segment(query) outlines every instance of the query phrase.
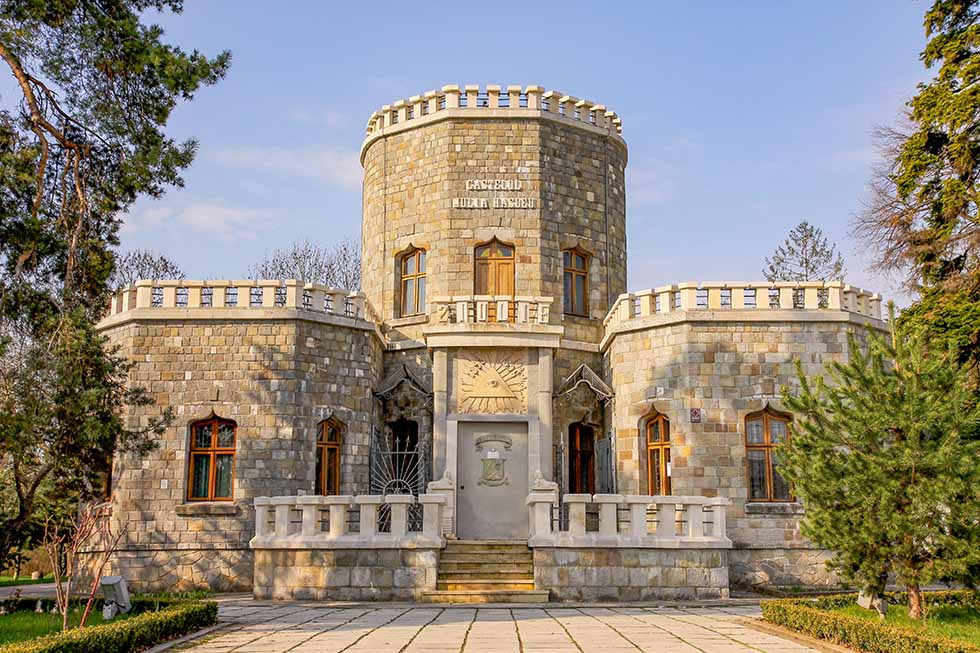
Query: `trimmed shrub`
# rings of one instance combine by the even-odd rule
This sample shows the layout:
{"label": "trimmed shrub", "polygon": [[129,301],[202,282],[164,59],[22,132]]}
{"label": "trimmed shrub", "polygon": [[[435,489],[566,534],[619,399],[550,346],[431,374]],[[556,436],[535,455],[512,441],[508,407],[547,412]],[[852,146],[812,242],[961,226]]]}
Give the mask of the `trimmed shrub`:
{"label": "trimmed shrub", "polygon": [[[893,653],[897,651],[904,653],[980,653],[980,648],[969,643],[917,631],[913,629],[860,618],[830,611],[835,608],[855,605],[856,595],[850,594],[812,600],[790,599],[763,601],[761,607],[765,621],[786,627],[797,632],[869,653]],[[980,603],[980,597],[976,593],[963,591],[926,593],[927,604],[931,606],[960,606],[977,607]],[[907,597],[901,593],[890,593],[887,597],[890,604],[903,603]]]}
{"label": "trimmed shrub", "polygon": [[145,611],[130,618],[101,625],[75,629],[26,641],[0,646],[0,653],[128,653],[188,634],[217,622],[217,604],[213,602],[185,601],[175,602],[157,611]]}

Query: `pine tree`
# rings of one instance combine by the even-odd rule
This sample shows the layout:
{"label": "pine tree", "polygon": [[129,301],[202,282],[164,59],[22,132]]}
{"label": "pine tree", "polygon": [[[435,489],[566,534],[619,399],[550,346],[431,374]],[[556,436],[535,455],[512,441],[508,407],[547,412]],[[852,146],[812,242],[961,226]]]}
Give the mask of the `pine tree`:
{"label": "pine tree", "polygon": [[786,405],[798,416],[790,441],[779,449],[782,471],[807,509],[800,530],[810,541],[835,553],[829,566],[867,591],[880,591],[889,573],[909,592],[909,613],[912,618],[924,617],[921,586],[941,578],[974,581],[980,555],[980,444],[972,436],[980,420],[975,400],[968,388],[966,370],[957,363],[955,351],[930,351],[927,339],[918,332],[899,331],[894,320],[890,339],[870,332],[865,343],[851,335],[848,362],[828,365],[826,378],[809,379],[798,365],[799,393],[785,395]]}
{"label": "pine tree", "polygon": [[842,257],[836,250],[836,246],[828,242],[821,229],[810,224],[804,220],[793,229],[782,245],[778,246],[771,259],[765,258],[767,268],[762,271],[768,281],[817,281],[838,280],[842,278],[844,273],[844,265]]}

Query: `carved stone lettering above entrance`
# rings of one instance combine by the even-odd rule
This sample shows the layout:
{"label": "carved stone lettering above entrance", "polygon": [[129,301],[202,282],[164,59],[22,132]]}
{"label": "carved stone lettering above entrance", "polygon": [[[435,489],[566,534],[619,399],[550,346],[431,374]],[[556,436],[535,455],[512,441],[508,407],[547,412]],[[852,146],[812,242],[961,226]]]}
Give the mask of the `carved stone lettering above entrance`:
{"label": "carved stone lettering above entrance", "polygon": [[516,414],[525,413],[527,409],[527,364],[526,353],[522,350],[500,350],[477,349],[461,351],[457,356],[458,367],[456,393],[456,412],[465,413],[496,414]]}

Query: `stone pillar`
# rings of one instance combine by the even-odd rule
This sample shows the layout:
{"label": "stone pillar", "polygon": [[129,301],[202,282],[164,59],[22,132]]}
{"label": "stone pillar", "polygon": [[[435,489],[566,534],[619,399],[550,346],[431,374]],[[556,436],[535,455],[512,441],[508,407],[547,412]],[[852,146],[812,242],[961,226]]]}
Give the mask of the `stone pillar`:
{"label": "stone pillar", "polygon": [[537,437],[535,441],[529,441],[528,460],[529,485],[533,485],[538,472],[544,479],[553,480],[553,466],[552,453],[554,435],[553,428],[553,351],[549,348],[539,348],[537,364],[537,412],[539,428]]}
{"label": "stone pillar", "polygon": [[599,533],[603,535],[614,535],[618,534],[618,520],[617,511],[619,503],[623,502],[624,498],[622,494],[595,494],[594,501],[599,504]]}
{"label": "stone pillar", "polygon": [[[434,478],[442,478],[447,470],[447,439],[448,381],[448,357],[446,349],[434,349],[432,353],[433,367],[433,445]],[[450,470],[455,475],[454,468]]]}
{"label": "stone pillar", "polygon": [[354,502],[354,497],[347,495],[335,495],[326,497],[324,501],[329,507],[329,538],[337,538],[342,536],[346,533],[347,525],[347,512]]}
{"label": "stone pillar", "polygon": [[374,537],[377,533],[378,511],[378,506],[384,502],[384,497],[380,495],[357,495],[354,500],[356,505],[360,506],[359,517],[360,531],[359,531],[361,538],[367,538]]}
{"label": "stone pillar", "polygon": [[585,510],[586,504],[590,502],[592,498],[590,494],[566,494],[563,499],[565,503],[569,505],[569,522],[568,533],[571,535],[584,535],[586,531],[585,516]]}
{"label": "stone pillar", "polygon": [[629,509],[630,517],[630,535],[636,537],[645,537],[648,531],[647,522],[647,513],[650,502],[650,496],[627,495],[624,500]]}
{"label": "stone pillar", "polygon": [[385,502],[390,506],[391,526],[391,537],[398,539],[406,538],[408,532],[407,515],[407,507],[414,502],[414,498],[411,494],[403,495],[390,494],[385,497]]}
{"label": "stone pillar", "polygon": [[438,540],[442,538],[442,520],[443,507],[447,502],[447,498],[441,494],[423,494],[419,496],[419,502],[423,507],[423,520],[422,533],[425,537]]}

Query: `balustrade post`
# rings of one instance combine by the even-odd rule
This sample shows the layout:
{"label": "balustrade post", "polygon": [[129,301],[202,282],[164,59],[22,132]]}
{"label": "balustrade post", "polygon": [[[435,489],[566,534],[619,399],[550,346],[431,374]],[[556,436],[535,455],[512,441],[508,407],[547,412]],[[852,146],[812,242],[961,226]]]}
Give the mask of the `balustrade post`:
{"label": "balustrade post", "polygon": [[280,286],[280,281],[272,280],[259,281],[257,285],[261,288],[262,297],[261,306],[264,308],[275,308],[276,304],[276,291]]}
{"label": "balustrade post", "polygon": [[441,96],[439,92],[431,90],[423,94],[424,101],[427,103],[428,111],[427,110],[428,115],[434,114],[439,110],[440,98]]}
{"label": "balustrade post", "polygon": [[390,506],[391,524],[391,536],[395,538],[404,538],[407,534],[407,507],[415,501],[412,495],[393,494],[385,496],[385,503]]}
{"label": "balustrade post", "polygon": [[330,300],[330,312],[335,315],[344,316],[346,315],[346,303],[347,291],[340,289],[332,288],[325,291],[325,294],[329,296]]}
{"label": "balustrade post", "polygon": [[825,283],[828,291],[828,309],[837,310],[843,310],[843,283],[838,281]]}
{"label": "balustrade post", "polygon": [[697,296],[698,284],[694,283],[683,283],[677,285],[680,292],[681,306],[676,308],[686,311],[695,310],[697,307]]}
{"label": "balustrade post", "polygon": [[731,290],[731,309],[745,309],[745,288],[741,285],[736,285],[734,286],[729,286]]}
{"label": "balustrade post", "polygon": [[292,508],[295,506],[297,497],[273,497],[269,500],[275,511],[275,537],[285,537],[289,535],[290,520]]}
{"label": "balustrade post", "polygon": [[704,538],[704,520],[703,503],[699,501],[686,504],[685,508],[687,527],[687,537],[694,538]]}
{"label": "balustrade post", "polygon": [[466,109],[473,109],[477,108],[477,100],[479,92],[479,85],[465,85],[464,88],[467,105]]}
{"label": "balustrade post", "polygon": [[191,308],[196,309],[201,307],[201,300],[203,284],[199,283],[192,283],[187,285],[187,308]]}
{"label": "balustrade post", "polygon": [[668,497],[653,497],[657,507],[657,525],[656,534],[658,538],[667,539],[676,539],[676,504]]}
{"label": "balustrade post", "polygon": [[359,534],[362,539],[374,537],[378,532],[378,506],[384,503],[384,497],[380,495],[359,495],[354,498],[355,504],[359,506]]}
{"label": "balustrade post", "polygon": [[458,85],[446,85],[442,87],[442,91],[445,97],[445,108],[450,109],[459,108],[460,104],[460,89]]}
{"label": "balustrade post", "polygon": [[776,286],[779,291],[779,308],[781,309],[790,310],[794,308],[794,299],[795,283],[784,283],[777,283]]}
{"label": "balustrade post", "polygon": [[656,294],[659,298],[659,311],[662,313],[669,313],[679,308],[671,306],[673,288],[669,286],[665,287],[655,289]]}
{"label": "balustrade post", "polygon": [[455,323],[467,323],[470,321],[469,316],[469,309],[470,301],[458,299],[455,302],[456,312]]}
{"label": "balustrade post", "polygon": [[418,497],[419,502],[423,507],[423,518],[422,533],[425,537],[437,540],[442,538],[442,516],[445,504],[447,503],[447,496],[440,494],[423,494]]}
{"label": "balustrade post", "polygon": [[226,292],[227,284],[219,282],[211,282],[212,292],[212,308],[223,308],[227,306],[226,297]]}
{"label": "balustrade post", "polygon": [[547,536],[552,534],[552,525],[551,508],[554,500],[553,493],[549,492],[533,492],[526,498],[526,504],[529,508],[530,530],[530,535],[533,537]]}
{"label": "balustrade post", "polygon": [[638,537],[644,537],[648,534],[647,517],[648,508],[652,500],[652,496],[632,495],[627,495],[624,500],[629,509],[630,519],[630,525],[629,532],[631,536]]}
{"label": "balustrade post", "polygon": [[559,114],[559,98],[563,95],[561,92],[552,90],[553,91],[548,91],[542,94],[542,99],[547,102],[547,106],[546,111],[550,113]]}
{"label": "balustrade post", "polygon": [[253,280],[236,280],[232,283],[237,287],[237,302],[236,306],[240,308],[249,308],[251,305],[251,291],[255,284]]}
{"label": "balustrade post", "polygon": [[295,309],[303,307],[303,288],[300,282],[294,279],[285,280],[285,307]]}
{"label": "balustrade post", "polygon": [[519,98],[521,93],[522,87],[519,85],[508,85],[507,90],[509,101],[509,108],[514,109],[519,108]]}
{"label": "balustrade post", "polygon": [[543,89],[539,86],[533,85],[526,86],[525,92],[527,99],[527,108],[541,110],[541,104],[540,97]]}
{"label": "balustrade post", "polygon": [[568,531],[570,535],[584,535],[586,531],[585,516],[585,512],[586,504],[590,502],[592,497],[588,494],[566,494],[563,499],[564,503],[569,504],[569,527]]}
{"label": "balustrade post", "polygon": [[302,514],[301,531],[301,535],[305,537],[311,537],[316,535],[320,532],[319,511],[322,504],[323,497],[312,495],[310,496],[300,496],[296,498],[296,504],[301,510]]}
{"label": "balustrade post", "polygon": [[305,305],[305,296],[308,292],[310,299],[310,310],[321,312],[325,311],[325,299],[326,295],[322,287],[317,286],[314,284],[305,284],[303,290],[304,300],[300,300],[300,305]]}
{"label": "balustrade post", "polygon": [[500,108],[499,101],[501,89],[500,85],[487,85],[488,107],[492,109]]}
{"label": "balustrade post", "polygon": [[347,513],[354,501],[354,497],[347,495],[331,495],[324,497],[317,497],[329,507],[329,536],[331,539],[344,536],[347,532]]}
{"label": "balustrade post", "polygon": [[618,534],[618,505],[623,502],[624,498],[622,494],[596,494],[593,501],[599,505],[599,533],[605,535],[614,535]]}
{"label": "balustrade post", "polygon": [[815,310],[819,308],[819,289],[822,284],[806,283],[808,284],[804,284],[804,308],[808,310]]}
{"label": "balustrade post", "polygon": [[712,536],[717,539],[727,540],[727,506],[730,500],[722,498],[715,498],[708,504],[711,508],[712,522]]}
{"label": "balustrade post", "polygon": [[349,294],[351,302],[352,317],[356,319],[365,319],[365,311],[366,295],[358,290]]}
{"label": "balustrade post", "polygon": [[160,281],[159,284],[163,290],[163,299],[161,307],[164,308],[172,308],[176,307],[176,290],[180,282],[176,281],[169,280],[165,281]]}
{"label": "balustrade post", "polygon": [[881,295],[876,293],[869,298],[868,307],[868,312],[870,316],[881,320],[881,304],[882,300]]}
{"label": "balustrade post", "polygon": [[646,317],[655,313],[655,304],[654,295],[652,290],[644,290],[636,293],[639,305],[639,317]]}
{"label": "balustrade post", "polygon": [[542,324],[550,324],[550,313],[552,298],[543,298],[539,297],[536,298],[537,304],[537,323]]}
{"label": "balustrade post", "polygon": [[509,300],[505,299],[496,299],[496,322],[507,322],[509,318]]}
{"label": "balustrade post", "polygon": [[256,537],[268,537],[271,533],[269,526],[269,518],[271,502],[269,497],[255,497],[253,503],[255,510],[255,519]]}
{"label": "balustrade post", "polygon": [[520,323],[528,323],[530,319],[529,301],[523,300],[517,302],[516,322]]}
{"label": "balustrade post", "polygon": [[489,296],[476,296],[475,301],[476,309],[475,322],[488,322],[488,309],[490,298]]}

